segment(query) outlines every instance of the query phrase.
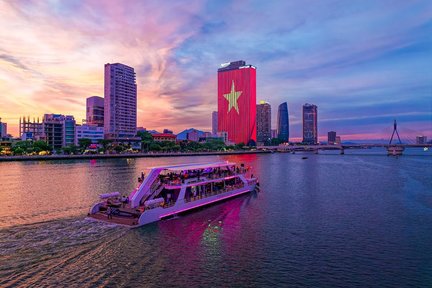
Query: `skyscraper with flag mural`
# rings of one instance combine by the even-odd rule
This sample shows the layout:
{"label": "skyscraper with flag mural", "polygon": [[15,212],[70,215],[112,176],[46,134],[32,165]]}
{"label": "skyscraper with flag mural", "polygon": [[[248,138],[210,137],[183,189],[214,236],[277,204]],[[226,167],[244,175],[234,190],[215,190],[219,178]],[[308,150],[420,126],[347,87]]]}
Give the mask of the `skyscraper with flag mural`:
{"label": "skyscraper with flag mural", "polygon": [[229,141],[237,144],[242,143],[248,144],[256,142],[256,67],[247,64],[243,60],[222,64],[218,71],[218,132],[227,132]]}

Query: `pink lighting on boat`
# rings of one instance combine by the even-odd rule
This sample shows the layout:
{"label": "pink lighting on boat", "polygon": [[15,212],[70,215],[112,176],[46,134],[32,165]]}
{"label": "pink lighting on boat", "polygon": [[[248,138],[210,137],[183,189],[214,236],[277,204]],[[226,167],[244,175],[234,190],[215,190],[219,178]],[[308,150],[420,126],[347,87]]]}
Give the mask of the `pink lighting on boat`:
{"label": "pink lighting on boat", "polygon": [[243,194],[247,192],[250,192],[250,190],[246,189],[248,190],[243,190],[239,192],[229,195],[219,198],[215,199],[211,201],[199,204],[188,208],[179,210],[166,214],[160,216],[159,219],[184,212],[189,210],[203,206],[216,202],[238,195]]}

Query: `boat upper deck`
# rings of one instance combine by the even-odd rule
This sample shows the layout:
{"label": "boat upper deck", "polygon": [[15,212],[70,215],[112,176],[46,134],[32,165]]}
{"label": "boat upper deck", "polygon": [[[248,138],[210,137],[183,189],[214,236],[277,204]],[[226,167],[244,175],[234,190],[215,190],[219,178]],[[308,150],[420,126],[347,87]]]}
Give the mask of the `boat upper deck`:
{"label": "boat upper deck", "polygon": [[151,167],[150,169],[158,169],[172,171],[172,172],[177,171],[199,170],[201,170],[211,168],[220,168],[225,167],[234,166],[237,164],[232,162],[225,161],[223,162],[199,163],[185,164],[178,165],[162,166]]}
{"label": "boat upper deck", "polygon": [[203,181],[213,182],[212,180],[220,179],[222,182],[225,177],[245,175],[250,169],[242,163],[238,165],[235,163],[227,161],[218,161],[220,162],[186,164],[152,167],[147,174],[142,172],[141,177],[138,178],[139,186],[128,196],[132,203],[131,207],[138,207],[142,201],[153,198],[164,189],[179,190],[185,185],[189,186],[194,182],[205,182]]}
{"label": "boat upper deck", "polygon": [[237,175],[246,173],[249,169],[244,167],[244,165],[238,166],[234,163],[226,162],[215,162],[217,163],[201,164],[196,164],[184,165],[166,168],[160,172],[158,179],[159,183],[165,186],[166,189],[176,189],[180,186],[187,185],[187,186],[196,185],[199,183],[208,183],[222,180],[237,176]]}

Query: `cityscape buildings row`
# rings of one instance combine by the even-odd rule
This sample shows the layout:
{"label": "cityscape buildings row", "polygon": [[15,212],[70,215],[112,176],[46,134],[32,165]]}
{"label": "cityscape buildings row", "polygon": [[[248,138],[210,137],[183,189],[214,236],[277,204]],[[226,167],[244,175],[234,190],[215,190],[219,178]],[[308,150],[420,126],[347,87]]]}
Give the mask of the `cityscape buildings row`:
{"label": "cityscape buildings row", "polygon": [[[224,132],[228,133],[228,138],[232,143],[259,144],[264,144],[269,142],[272,137],[271,120],[271,107],[269,103],[262,101],[256,105],[256,67],[251,65],[247,65],[245,61],[241,60],[222,64],[218,71],[218,111],[212,112],[212,132]],[[303,142],[307,144],[314,144],[318,143],[317,115],[317,106],[306,103],[303,107]],[[289,127],[288,104],[285,102],[278,106],[277,127],[277,138],[282,142],[289,143]]]}
{"label": "cityscape buildings row", "polygon": [[22,140],[32,139],[35,140],[45,140],[53,149],[58,149],[66,146],[77,145],[79,139],[84,138],[90,139],[93,143],[97,143],[102,139],[108,139],[117,142],[132,142],[141,140],[136,136],[137,104],[137,93],[135,72],[133,68],[120,63],[111,64],[105,64],[104,77],[104,98],[97,96],[93,96],[86,99],[86,119],[82,125],[77,125],[73,116],[56,114],[45,114],[41,122],[24,118],[19,123],[19,133]]}
{"label": "cityscape buildings row", "polygon": [[[79,139],[87,138],[96,143],[103,139],[108,139],[117,142],[139,143],[140,139],[137,135],[137,94],[136,75],[133,68],[120,63],[107,63],[104,67],[104,97],[92,96],[86,99],[86,118],[81,125],[77,125],[73,116],[57,114],[44,114],[42,121],[23,117],[19,119],[19,134],[22,140],[44,140],[55,149],[77,144]],[[218,91],[218,111],[212,112],[212,132],[201,135],[198,130],[192,129],[186,133],[185,140],[194,141],[199,141],[205,138],[221,139],[226,143],[254,145],[263,145],[271,142],[272,138],[278,138],[280,142],[289,143],[289,121],[288,106],[286,102],[279,104],[277,112],[277,129],[271,129],[271,105],[265,101],[261,101],[256,105],[256,67],[242,60],[222,64],[217,71]],[[303,144],[318,144],[318,128],[317,105],[306,103],[302,108],[303,132]],[[163,133],[153,133],[155,141],[176,141],[176,136],[166,128]],[[340,144],[341,140],[335,131],[329,131],[328,136],[328,144]],[[2,138],[7,136],[7,123],[2,123],[0,117],[0,134]],[[421,144],[427,142],[426,136],[418,136],[416,142]]]}
{"label": "cityscape buildings row", "polygon": [[[133,68],[120,63],[109,64],[109,63],[104,66],[104,97],[92,96],[86,99],[86,118],[81,125],[77,125],[73,116],[57,114],[44,114],[42,121],[23,117],[19,122],[19,133],[22,140],[32,139],[33,140],[45,140],[53,149],[59,149],[63,147],[78,144],[79,139],[86,138],[90,139],[93,143],[97,143],[103,139],[113,140],[115,142],[125,142],[139,144],[140,139],[137,135],[137,97],[136,76]],[[161,133],[153,133],[154,141],[176,141],[176,136],[170,130],[166,129]],[[228,142],[227,136],[227,132],[216,132],[211,135],[203,135],[209,138],[218,139]],[[195,129],[187,134],[186,140],[193,141],[203,140]]]}
{"label": "cityscape buildings row", "polygon": [[[278,138],[280,142],[287,143],[289,142],[289,121],[288,106],[286,102],[279,104],[277,116],[277,128],[272,130],[271,125],[272,122],[271,117],[271,105],[265,101],[260,101],[256,106],[256,141],[258,145],[263,145],[270,142],[274,138]],[[311,113],[310,104],[305,104],[303,107],[303,119],[304,123],[303,128],[303,142],[309,144],[314,144],[318,143],[317,116],[316,109],[318,108],[313,104],[313,113]],[[212,131],[218,131],[218,125],[217,121],[218,117],[218,112],[214,111],[212,114]],[[234,129],[233,133],[238,133]],[[230,141],[234,138],[229,137]],[[244,117],[248,117],[248,115],[243,115]]]}

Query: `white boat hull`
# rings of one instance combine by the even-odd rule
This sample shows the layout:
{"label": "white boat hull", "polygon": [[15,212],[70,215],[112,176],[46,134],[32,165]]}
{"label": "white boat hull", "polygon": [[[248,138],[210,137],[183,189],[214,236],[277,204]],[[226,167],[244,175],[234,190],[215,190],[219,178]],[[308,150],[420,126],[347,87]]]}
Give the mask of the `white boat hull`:
{"label": "white boat hull", "polygon": [[[114,224],[132,227],[137,227],[161,220],[180,213],[227,199],[253,191],[256,187],[258,181],[245,165],[238,166],[229,162],[179,165],[153,167],[146,177],[142,176],[143,180],[139,181],[139,186],[127,197],[119,197],[121,193],[106,193],[101,195],[102,202],[97,203],[92,206],[88,214],[90,218]],[[245,175],[249,173],[249,178]]]}
{"label": "white boat hull", "polygon": [[250,192],[255,189],[255,185],[250,185],[234,190],[220,194],[212,196],[189,202],[179,201],[173,206],[168,208],[164,208],[160,207],[145,211],[140,217],[137,226],[141,226],[144,225],[161,220],[168,217],[197,208],[221,201],[227,199]]}

